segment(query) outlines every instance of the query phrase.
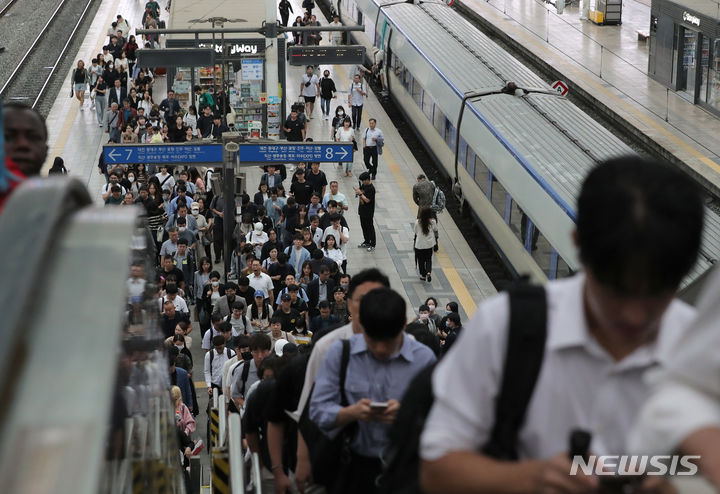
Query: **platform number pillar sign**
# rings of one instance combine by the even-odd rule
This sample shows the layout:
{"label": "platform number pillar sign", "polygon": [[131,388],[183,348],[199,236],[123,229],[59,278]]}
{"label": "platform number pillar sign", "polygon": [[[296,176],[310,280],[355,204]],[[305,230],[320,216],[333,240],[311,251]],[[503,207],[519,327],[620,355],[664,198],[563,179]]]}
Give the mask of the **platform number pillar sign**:
{"label": "platform number pillar sign", "polygon": [[277,28],[278,24],[277,5],[277,0],[265,0],[266,10],[266,44],[265,55],[267,107],[267,118],[268,138],[274,140],[279,140],[280,122],[279,123],[280,96],[278,66],[278,33]]}
{"label": "platform number pillar sign", "polygon": [[444,0],[445,4],[448,6],[452,6],[454,2],[454,0]]}
{"label": "platform number pillar sign", "polygon": [[223,448],[213,448],[212,453],[212,490],[213,494],[230,494],[230,470],[228,452]]}

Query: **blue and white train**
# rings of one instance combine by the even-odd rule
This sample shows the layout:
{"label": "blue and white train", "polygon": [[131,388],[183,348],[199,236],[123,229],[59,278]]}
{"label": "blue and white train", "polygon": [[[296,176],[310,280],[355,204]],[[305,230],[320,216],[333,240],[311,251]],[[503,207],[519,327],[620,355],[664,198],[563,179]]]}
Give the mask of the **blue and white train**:
{"label": "blue and white train", "polygon": [[[465,201],[514,274],[528,274],[537,282],[562,277],[580,268],[571,233],[575,225],[575,203],[583,178],[594,165],[606,159],[635,151],[567,99],[557,94],[537,75],[504,50],[443,2],[412,3],[400,0],[340,0],[334,5],[346,25],[365,25],[365,32],[353,32],[351,36],[371,53],[384,50],[384,75],[389,93],[445,174],[458,179]],[[702,252],[698,263],[685,281],[685,286],[706,272],[720,254],[720,217],[708,208]],[[509,81],[526,90],[510,94],[501,91]]]}

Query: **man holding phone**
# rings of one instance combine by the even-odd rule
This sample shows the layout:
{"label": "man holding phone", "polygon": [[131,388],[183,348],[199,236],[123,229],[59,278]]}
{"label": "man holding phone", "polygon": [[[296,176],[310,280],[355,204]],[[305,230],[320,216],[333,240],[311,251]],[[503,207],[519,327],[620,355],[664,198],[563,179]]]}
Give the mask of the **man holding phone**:
{"label": "man holding phone", "polygon": [[350,448],[353,457],[348,470],[342,477],[343,488],[337,492],[365,494],[377,492],[376,479],[381,472],[381,458],[388,443],[388,429],[394,420],[400,407],[399,401],[410,382],[416,374],[436,360],[430,348],[403,334],[406,323],[406,305],[404,299],[396,292],[388,288],[376,288],[365,295],[360,303],[359,318],[363,333],[353,335],[349,340],[349,357],[344,388],[348,406],[342,407],[339,379],[343,348],[343,342],[337,341],[330,347],[317,377],[310,404],[310,418],[328,436],[333,437],[349,424],[358,423],[357,431],[353,436]]}

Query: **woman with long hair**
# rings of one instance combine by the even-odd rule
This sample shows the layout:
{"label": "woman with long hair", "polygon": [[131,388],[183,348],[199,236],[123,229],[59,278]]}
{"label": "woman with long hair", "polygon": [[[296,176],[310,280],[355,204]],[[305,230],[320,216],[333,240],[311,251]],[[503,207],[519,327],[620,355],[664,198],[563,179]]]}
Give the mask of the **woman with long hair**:
{"label": "woman with long hair", "polygon": [[74,93],[75,96],[80,103],[80,110],[84,110],[84,97],[86,89],[90,81],[90,77],[83,60],[78,60],[76,68],[73,69],[71,76],[71,82]]}
{"label": "woman with long hair", "polygon": [[[335,141],[340,142],[355,142],[355,136],[354,131],[351,126],[352,124],[350,117],[345,117],[342,122],[342,127],[337,128],[335,135]],[[346,162],[342,164],[346,177],[352,177],[352,162]]]}
{"label": "woman with long hair", "polygon": [[342,251],[337,245],[336,239],[334,235],[328,235],[323,244],[323,249],[322,249],[324,256],[329,258],[336,262],[339,267],[342,267],[343,262],[346,258]]}
{"label": "woman with long hair", "polygon": [[270,306],[270,304],[265,301],[265,295],[263,291],[259,290],[255,292],[254,303],[248,312],[250,317],[250,321],[253,331],[264,332],[269,328],[273,310]]}
{"label": "woman with long hair", "polygon": [[318,276],[313,272],[311,260],[310,262],[309,260],[302,263],[300,274],[296,276],[298,284],[305,290],[306,290],[309,283]]}
{"label": "woman with long hair", "polygon": [[413,231],[415,236],[414,245],[415,255],[420,275],[421,281],[432,281],[431,273],[432,267],[432,251],[437,242],[438,232],[437,223],[433,216],[433,212],[429,207],[425,206],[421,208],[419,218],[415,220]]}

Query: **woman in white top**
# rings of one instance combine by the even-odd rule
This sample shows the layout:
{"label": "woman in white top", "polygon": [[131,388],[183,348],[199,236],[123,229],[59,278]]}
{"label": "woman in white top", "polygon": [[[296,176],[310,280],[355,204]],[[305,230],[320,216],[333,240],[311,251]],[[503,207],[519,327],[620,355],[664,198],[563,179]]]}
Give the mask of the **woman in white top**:
{"label": "woman in white top", "polygon": [[323,252],[324,256],[329,258],[336,262],[338,265],[340,267],[345,259],[343,252],[338,248],[336,244],[336,240],[334,235],[328,235],[324,242],[323,248]]}
{"label": "woman in white top", "polygon": [[256,222],[252,230],[247,233],[245,237],[246,239],[247,245],[252,245],[254,249],[255,256],[257,259],[261,259],[262,251],[262,247],[269,239],[268,235],[263,230],[263,224],[260,222]]}
{"label": "woman in white top", "polygon": [[153,106],[153,102],[150,93],[146,90],[143,94],[143,98],[138,104],[138,109],[143,107],[146,117],[149,116]]}
{"label": "woman in white top", "polygon": [[127,76],[129,69],[129,60],[127,59],[125,51],[122,51],[121,56],[114,59],[114,64],[117,70],[121,75],[124,74],[126,75],[125,79],[129,79]]}
{"label": "woman in white top", "polygon": [[[351,142],[355,141],[354,132],[351,126],[351,119],[347,116],[343,121],[343,126],[338,128],[335,135],[335,140],[338,142]],[[343,168],[345,172],[346,177],[352,177],[352,162],[343,162]]]}
{"label": "woman in white top", "polygon": [[415,221],[413,229],[415,235],[414,246],[415,256],[418,266],[421,280],[432,281],[431,275],[432,263],[432,253],[433,249],[437,243],[438,232],[437,223],[433,216],[433,212],[429,207],[425,206],[421,208],[419,218]]}
{"label": "woman in white top", "polygon": [[197,112],[195,106],[191,105],[188,110],[183,117],[183,122],[185,126],[192,129],[192,135],[197,138]]}

